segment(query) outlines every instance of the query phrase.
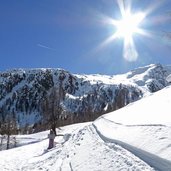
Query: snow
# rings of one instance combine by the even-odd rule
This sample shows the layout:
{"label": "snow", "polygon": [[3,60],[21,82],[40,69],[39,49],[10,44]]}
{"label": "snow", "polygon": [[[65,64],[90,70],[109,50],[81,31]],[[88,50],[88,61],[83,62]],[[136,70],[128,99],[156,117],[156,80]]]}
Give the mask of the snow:
{"label": "snow", "polygon": [[[63,127],[60,133],[69,135],[67,139],[63,139],[62,137],[56,137],[55,141],[57,145],[52,149],[47,151],[48,139],[43,139],[37,143],[29,144],[24,146],[9,150],[0,152],[0,167],[2,171],[10,171],[17,170],[28,171],[32,170],[37,171],[37,170],[64,171],[72,170],[77,171],[85,171],[90,170],[94,171],[101,170],[106,170],[110,171],[117,170],[134,170],[139,171],[144,170],[153,171],[154,169],[130,152],[126,150],[117,144],[105,142],[100,138],[95,129],[91,123],[86,123],[84,124],[78,124],[71,127]],[[44,133],[30,135],[27,137],[43,137],[48,132],[42,132]]]}
{"label": "snow", "polygon": [[119,110],[105,115],[96,120],[93,124],[99,134],[101,135],[102,139],[107,140],[111,142],[116,143],[120,145],[134,154],[152,166],[159,170],[170,171],[171,169],[171,117],[170,113],[171,99],[169,95],[171,95],[171,86],[170,86],[151,95],[129,105]]}
{"label": "snow", "polygon": [[155,168],[155,169],[165,171],[170,171],[171,165],[171,144],[170,146],[171,138],[171,131],[170,127],[162,126],[145,125],[143,126],[131,126],[119,125],[107,120],[102,120],[94,123],[94,125],[97,131],[103,140],[121,145],[124,148],[131,152],[144,161]]}
{"label": "snow", "polygon": [[133,171],[171,171],[171,117],[170,113],[171,99],[171,86],[169,86],[164,89],[145,97],[142,99],[114,112],[112,112],[102,116],[93,122],[83,123],[62,127],[57,129],[57,133],[64,136],[57,136],[55,139],[55,146],[52,150],[47,150],[48,144],[48,140],[47,136],[50,131],[47,131],[35,134],[25,135],[17,135],[17,141],[19,147],[8,150],[0,151],[0,170],[5,171],[13,171],[17,170],[28,171],[32,170],[53,171],[105,171],[103,170],[112,171],[128,170]]}
{"label": "snow", "polygon": [[[19,145],[24,145],[27,141],[27,145],[0,152],[0,165],[1,171],[6,171],[11,170],[9,171],[22,170],[39,170],[40,167],[41,169],[41,162],[45,162],[45,163],[42,167],[46,168],[50,168],[49,163],[53,162],[56,164],[54,161],[55,159],[51,156],[62,157],[57,155],[59,153],[58,152],[62,151],[62,145],[65,141],[62,136],[60,136],[55,139],[56,145],[56,147],[52,150],[48,151],[46,150],[48,146],[48,141],[47,137],[48,133],[47,131],[39,133],[28,135],[19,135],[17,138],[19,142]],[[67,134],[69,135],[76,130],[81,128],[88,124],[89,123],[84,123],[86,124],[77,124],[73,126],[62,128],[61,130],[56,130],[61,134]],[[37,163],[37,167],[33,167],[36,165]],[[50,160],[50,159],[54,159],[53,160]],[[49,158],[50,161],[48,161]]]}
{"label": "snow", "polygon": [[103,116],[105,118],[115,122],[127,125],[134,125],[153,124],[171,125],[171,116],[170,111],[171,101],[171,97],[168,95],[171,95],[171,86],[169,86],[165,88],[140,100],[130,104],[125,107],[118,110],[114,112],[112,112]]}
{"label": "snow", "polygon": [[166,79],[170,84],[171,81],[171,73]]}

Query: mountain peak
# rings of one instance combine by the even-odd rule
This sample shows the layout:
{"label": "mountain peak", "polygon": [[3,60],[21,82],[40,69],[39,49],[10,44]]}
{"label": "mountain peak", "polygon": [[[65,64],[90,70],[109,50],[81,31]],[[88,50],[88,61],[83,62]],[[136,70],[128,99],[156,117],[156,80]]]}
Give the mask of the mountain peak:
{"label": "mountain peak", "polygon": [[169,84],[166,79],[170,71],[165,67],[159,64],[152,64],[147,66],[138,68],[125,74],[113,76],[101,75],[98,74],[94,75],[84,75],[72,74],[69,72],[59,68],[49,68],[27,69],[15,69],[0,73],[0,121],[5,121],[7,117],[7,113],[17,118],[17,124],[24,128],[27,125],[31,126],[36,124],[40,126],[44,121],[43,111],[42,107],[44,100],[48,98],[54,88],[60,92],[60,104],[61,112],[59,117],[61,120],[60,124],[66,124],[80,121],[87,121],[92,120],[105,113],[116,110],[149,94],[160,90]]}

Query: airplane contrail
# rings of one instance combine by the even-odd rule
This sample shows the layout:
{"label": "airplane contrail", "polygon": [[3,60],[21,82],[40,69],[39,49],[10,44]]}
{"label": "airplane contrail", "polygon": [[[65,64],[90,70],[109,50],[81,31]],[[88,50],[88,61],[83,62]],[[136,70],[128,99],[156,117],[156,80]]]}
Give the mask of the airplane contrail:
{"label": "airplane contrail", "polygon": [[51,50],[57,50],[55,49],[42,44],[37,44],[38,47],[39,45],[39,47]]}

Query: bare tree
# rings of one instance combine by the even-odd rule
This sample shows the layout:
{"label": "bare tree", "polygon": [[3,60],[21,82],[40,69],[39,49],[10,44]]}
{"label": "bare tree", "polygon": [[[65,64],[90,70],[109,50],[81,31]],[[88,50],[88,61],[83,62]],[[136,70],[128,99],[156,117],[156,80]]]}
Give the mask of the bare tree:
{"label": "bare tree", "polygon": [[[2,123],[1,124],[0,134],[2,135],[1,140],[3,141],[5,135],[6,137],[6,149],[9,149],[10,147],[10,141],[11,143],[10,139],[11,135],[17,134],[17,127],[16,120],[13,114],[13,116],[12,116],[8,111],[8,115],[7,113],[6,118],[4,122]],[[1,145],[4,143],[2,142],[1,142],[2,144]]]}
{"label": "bare tree", "polygon": [[51,130],[52,129],[54,132],[56,136],[56,127],[58,127],[59,120],[62,113],[62,106],[61,104],[64,97],[64,92],[61,85],[58,86],[60,87],[55,87],[51,88],[49,93],[45,98],[42,104],[42,110],[45,122],[46,123],[47,123]]}

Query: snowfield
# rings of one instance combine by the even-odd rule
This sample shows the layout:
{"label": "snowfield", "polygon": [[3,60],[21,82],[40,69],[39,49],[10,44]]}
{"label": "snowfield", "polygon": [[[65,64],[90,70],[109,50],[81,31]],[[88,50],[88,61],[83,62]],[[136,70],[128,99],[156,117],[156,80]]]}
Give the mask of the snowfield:
{"label": "snowfield", "polygon": [[47,150],[48,145],[48,141],[47,137],[48,131],[29,135],[19,135],[17,138],[20,147],[4,151],[0,151],[0,171],[7,171],[23,170],[28,171],[32,170],[67,171],[146,171],[171,171],[171,115],[170,111],[171,101],[171,86],[170,86],[142,99],[114,112],[104,115],[93,122],[79,124],[63,127],[61,129],[57,129],[58,134],[62,134],[65,136],[57,136],[55,140],[55,146],[52,150]]}
{"label": "snowfield", "polygon": [[97,133],[93,125],[90,123],[86,125],[81,123],[77,129],[73,128],[63,128],[59,133],[65,133],[66,139],[59,137],[55,139],[56,144],[55,148],[50,150],[46,150],[48,145],[48,140],[43,140],[39,142],[27,145],[6,151],[1,151],[0,165],[1,170],[5,171],[6,170],[23,170],[27,171],[34,170],[52,170],[56,171],[61,170],[66,171],[73,170],[78,171],[82,171],[93,170],[91,171],[100,170],[106,170],[110,171],[117,170],[134,170],[138,171],[145,170],[152,171],[154,169],[130,152],[118,145],[114,143],[106,142],[101,139]]}

